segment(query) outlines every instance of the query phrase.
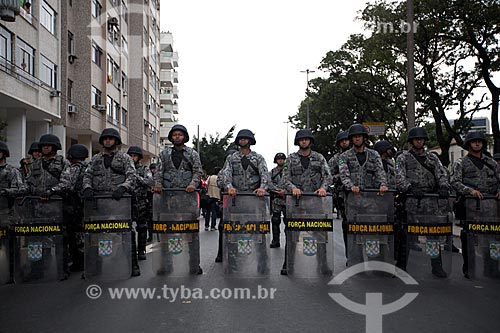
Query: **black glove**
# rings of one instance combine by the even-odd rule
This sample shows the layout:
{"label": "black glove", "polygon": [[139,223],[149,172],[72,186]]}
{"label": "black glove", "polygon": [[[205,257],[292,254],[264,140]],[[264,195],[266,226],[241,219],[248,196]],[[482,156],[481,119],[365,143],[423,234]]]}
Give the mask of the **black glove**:
{"label": "black glove", "polygon": [[438,194],[440,199],[448,199],[450,194],[449,193],[449,189],[445,187],[439,189]]}
{"label": "black glove", "polygon": [[126,191],[126,190],[123,186],[119,186],[112,194],[112,197],[113,199],[118,201],[119,200],[123,197],[123,195]]}
{"label": "black glove", "polygon": [[92,199],[92,198],[94,194],[93,190],[91,189],[93,188],[87,188],[83,191],[83,195],[82,193],[84,199]]}
{"label": "black glove", "polygon": [[421,199],[424,197],[424,192],[420,189],[416,187],[412,187],[410,190],[410,192],[415,198],[420,200]]}

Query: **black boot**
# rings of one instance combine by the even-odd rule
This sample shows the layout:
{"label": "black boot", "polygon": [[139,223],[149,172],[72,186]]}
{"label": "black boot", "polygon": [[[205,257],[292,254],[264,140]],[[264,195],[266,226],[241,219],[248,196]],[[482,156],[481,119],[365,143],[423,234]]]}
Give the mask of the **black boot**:
{"label": "black boot", "polygon": [[132,245],[132,271],[131,276],[133,277],[140,276],[140,268],[138,264],[137,248],[135,236],[135,232],[133,231],[131,231],[131,235],[132,241],[131,245]]}
{"label": "black boot", "polygon": [[431,259],[432,273],[435,276],[441,278],[445,278],[447,277],[447,273],[443,270],[442,266],[442,262],[440,256],[439,258],[433,259]]}
{"label": "black boot", "polygon": [[223,226],[222,217],[219,223],[219,228],[218,247],[218,251],[217,256],[215,260],[216,263],[219,263],[223,261],[223,238]]}
{"label": "black boot", "polygon": [[[272,223],[272,241],[270,245],[270,248],[279,248],[280,246],[280,230],[281,216],[274,216],[273,214],[271,225]],[[281,212],[278,213],[281,214]]]}

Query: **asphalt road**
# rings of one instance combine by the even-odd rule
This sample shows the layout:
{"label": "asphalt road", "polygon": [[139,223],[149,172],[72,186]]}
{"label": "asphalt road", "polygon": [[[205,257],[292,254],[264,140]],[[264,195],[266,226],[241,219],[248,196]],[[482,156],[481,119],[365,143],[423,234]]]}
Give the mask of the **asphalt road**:
{"label": "asphalt road", "polygon": [[[82,280],[79,274],[73,274],[67,281],[44,284],[5,285],[0,287],[0,332],[136,332],[140,331],[155,332],[173,331],[178,332],[197,332],[306,331],[365,332],[365,316],[347,310],[332,299],[328,293],[340,293],[355,302],[365,303],[366,293],[382,293],[383,304],[396,301],[406,293],[419,293],[415,300],[400,310],[383,316],[382,327],[384,332],[500,332],[500,280],[473,281],[465,279],[461,273],[461,254],[453,254],[453,271],[448,279],[438,279],[426,272],[420,272],[416,278],[419,285],[405,285],[400,279],[377,275],[356,275],[340,285],[327,285],[331,278],[319,278],[303,279],[279,275],[285,248],[270,249],[272,264],[271,276],[263,278],[230,278],[224,276],[221,263],[214,263],[217,247],[218,232],[201,230],[201,259],[204,275],[185,278],[158,277],[153,275],[151,253],[146,261],[140,261],[142,276],[122,281],[110,282],[97,282],[103,293],[98,299],[90,299],[86,294],[88,286],[96,282]],[[335,275],[345,268],[345,263],[340,221],[335,220]],[[110,295],[109,288],[155,288],[153,296],[141,294],[137,299],[126,299],[125,294],[119,299]],[[225,292],[235,294],[234,288],[250,288],[251,299],[225,299],[228,294],[219,294]],[[165,292],[165,285],[169,288],[179,288],[175,300],[171,291]],[[369,327],[368,332],[374,332],[376,327]]]}

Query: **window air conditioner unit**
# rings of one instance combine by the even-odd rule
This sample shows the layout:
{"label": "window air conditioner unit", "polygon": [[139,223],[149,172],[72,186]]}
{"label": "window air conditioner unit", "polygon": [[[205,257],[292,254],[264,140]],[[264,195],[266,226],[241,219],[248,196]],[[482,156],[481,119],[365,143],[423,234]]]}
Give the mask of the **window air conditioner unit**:
{"label": "window air conditioner unit", "polygon": [[111,17],[110,19],[109,17],[108,24],[110,26],[118,26],[118,19],[115,17]]}
{"label": "window air conditioner unit", "polygon": [[68,108],[67,112],[71,114],[76,113],[77,113],[77,107],[75,105],[69,104],[68,103]]}
{"label": "window air conditioner unit", "polygon": [[101,112],[105,112],[106,110],[106,106],[104,105],[93,105],[92,107],[97,110]]}
{"label": "window air conditioner unit", "polygon": [[52,90],[50,93],[50,97],[59,97],[61,92],[57,90]]}
{"label": "window air conditioner unit", "polygon": [[72,64],[73,64],[76,59],[78,59],[78,57],[74,54],[70,54],[68,57],[69,63]]}

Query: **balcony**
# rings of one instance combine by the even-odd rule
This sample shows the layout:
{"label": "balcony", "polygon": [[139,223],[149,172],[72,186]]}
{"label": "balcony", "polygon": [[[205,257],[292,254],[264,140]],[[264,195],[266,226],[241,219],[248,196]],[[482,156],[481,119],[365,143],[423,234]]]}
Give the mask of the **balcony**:
{"label": "balcony", "polygon": [[161,70],[160,72],[160,76],[161,86],[164,87],[173,87],[174,77],[173,72],[171,71],[165,70]]}
{"label": "balcony", "polygon": [[165,87],[161,87],[163,88],[160,88],[160,104],[165,104],[169,105],[173,104],[173,93],[172,88]]}
{"label": "balcony", "polygon": [[175,103],[172,105],[172,110],[173,114],[178,114],[178,106],[177,102],[173,102]]}

